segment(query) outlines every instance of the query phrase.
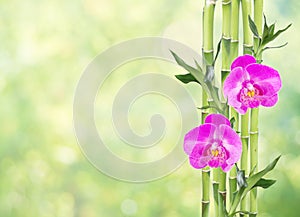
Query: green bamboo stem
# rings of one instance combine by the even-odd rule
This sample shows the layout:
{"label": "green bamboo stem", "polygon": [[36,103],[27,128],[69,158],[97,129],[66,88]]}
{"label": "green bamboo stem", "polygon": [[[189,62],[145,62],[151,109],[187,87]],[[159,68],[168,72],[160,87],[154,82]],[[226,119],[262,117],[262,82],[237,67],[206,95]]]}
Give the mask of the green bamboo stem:
{"label": "green bamboo stem", "polygon": [[[256,172],[259,170],[257,169],[258,163],[258,119],[259,109],[257,108],[251,110],[250,132],[250,169]],[[257,214],[257,190],[256,188],[251,191],[250,192],[250,210],[251,214],[248,216],[252,217],[255,217]]]}
{"label": "green bamboo stem", "polygon": [[212,181],[213,189],[214,206],[215,213],[215,216],[218,217],[219,217],[219,173],[218,169],[213,169],[213,183]]}
{"label": "green bamboo stem", "polygon": [[253,46],[253,36],[251,30],[249,26],[248,16],[251,15],[252,11],[252,0],[241,0],[242,7],[243,33],[244,41],[243,39],[244,54],[252,54],[252,52],[251,50]]}
{"label": "green bamboo stem", "polygon": [[[230,48],[231,62],[238,56],[239,50],[239,18],[240,0],[232,0],[231,7],[231,41]],[[237,173],[236,168],[234,168],[230,171],[229,180],[229,198],[230,204],[232,203],[233,199],[233,195],[234,193],[237,189]],[[230,111],[230,118],[234,118],[235,120],[234,131],[239,132],[240,131],[239,126],[239,115],[231,106]]]}
{"label": "green bamboo stem", "polygon": [[[230,57],[231,35],[231,0],[223,0],[222,3],[222,67],[221,74],[222,88],[224,82],[230,71],[230,67],[231,61]],[[226,182],[227,175],[220,168],[219,170],[219,186],[218,195],[219,213],[219,217],[225,217],[225,213],[224,211],[226,208],[226,199],[227,195]],[[225,115],[229,118],[229,113]],[[227,111],[229,112],[228,108]]]}
{"label": "green bamboo stem", "polygon": [[[203,10],[203,55],[205,63],[205,64],[210,66],[213,64],[214,58],[213,34],[214,32],[214,19],[215,3],[213,2],[210,3],[206,1]],[[206,168],[202,170],[202,209],[201,216],[204,217],[209,217],[210,215],[210,209],[209,211],[210,205],[210,169],[211,168],[207,167]],[[207,106],[210,99],[208,99],[207,95],[203,90],[202,95],[202,104],[203,106]],[[205,118],[208,114],[208,112],[203,111],[202,116],[202,123],[204,123]]]}
{"label": "green bamboo stem", "polygon": [[230,71],[230,67],[231,61],[230,56],[231,36],[231,0],[223,0],[222,5],[222,53],[222,69],[221,76],[222,84],[228,75]]}
{"label": "green bamboo stem", "polygon": [[[210,198],[210,169],[211,168],[207,167],[203,169],[202,170],[202,198],[201,205],[202,209],[201,214],[202,217],[209,217]],[[208,104],[208,100],[207,95],[203,90],[202,95],[202,106],[207,106]],[[202,116],[202,123],[204,123],[206,117],[209,113],[208,111],[204,110],[202,112],[201,118]]]}
{"label": "green bamboo stem", "polygon": [[[252,14],[252,0],[241,0],[242,9],[243,31],[243,53],[246,54],[252,54],[253,40],[253,35],[250,28],[249,23],[248,16]],[[246,175],[249,173],[248,169],[248,165],[249,133],[249,111],[247,111],[247,113],[241,117],[241,137],[243,149],[241,159],[241,169],[244,170]],[[248,210],[247,203],[249,199],[247,196],[241,201],[240,210]],[[241,217],[245,216],[243,215],[245,214],[240,214]]]}
{"label": "green bamboo stem", "polygon": [[[250,168],[256,172],[258,171],[258,132],[259,134],[258,126],[259,110],[260,109],[256,108],[251,110],[251,114],[250,119],[251,117],[250,126]],[[262,35],[263,27],[263,0],[254,0],[254,21],[257,27],[258,33],[260,37]],[[253,189],[250,193],[250,210],[251,214],[248,216],[252,217],[256,217],[258,212],[257,207],[257,189]],[[255,37],[254,38],[254,50],[257,50],[257,48],[259,44],[259,39]],[[261,62],[262,58],[261,54],[260,56],[256,57],[258,62]]]}
{"label": "green bamboo stem", "polygon": [[[248,110],[246,114],[241,116],[241,132],[242,148],[241,165],[240,164],[241,170],[245,170],[245,174],[248,174],[248,153],[249,135],[249,112]],[[247,210],[247,201],[248,197],[246,197],[241,201],[241,205],[240,210]],[[240,216],[245,216],[242,214],[240,214]]]}
{"label": "green bamboo stem", "polygon": [[[263,5],[264,1],[262,0],[254,0],[254,21],[257,27],[258,32],[259,36],[262,36],[263,26]],[[259,41],[257,37],[254,36],[254,50],[257,50],[258,44],[259,46]],[[261,54],[257,57],[256,57],[258,62],[261,62],[262,58]]]}

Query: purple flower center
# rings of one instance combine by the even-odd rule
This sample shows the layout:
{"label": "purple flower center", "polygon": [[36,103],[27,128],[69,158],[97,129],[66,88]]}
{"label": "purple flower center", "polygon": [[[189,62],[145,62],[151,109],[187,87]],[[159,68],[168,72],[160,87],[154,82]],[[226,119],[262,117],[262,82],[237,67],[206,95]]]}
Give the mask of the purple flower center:
{"label": "purple flower center", "polygon": [[263,94],[261,88],[258,88],[260,87],[252,82],[254,81],[245,81],[242,86],[244,86],[243,87],[237,97],[238,97],[238,101],[239,101],[244,105],[248,107],[258,107],[260,103],[261,97]]}

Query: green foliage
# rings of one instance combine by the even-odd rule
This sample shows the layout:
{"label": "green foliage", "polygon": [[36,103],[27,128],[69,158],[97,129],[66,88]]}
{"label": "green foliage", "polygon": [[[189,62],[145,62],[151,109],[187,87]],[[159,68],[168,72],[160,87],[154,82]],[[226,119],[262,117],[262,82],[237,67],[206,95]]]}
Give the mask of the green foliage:
{"label": "green foliage", "polygon": [[270,180],[262,179],[265,175],[274,169],[281,156],[279,156],[264,169],[250,176],[249,177],[247,180],[247,185],[241,185],[239,190],[234,194],[234,198],[231,205],[229,213],[229,216],[233,216],[241,200],[255,187],[263,187],[267,188],[274,184],[275,183],[274,180]]}
{"label": "green foliage", "polygon": [[211,108],[213,108],[218,112],[224,114],[225,114],[226,110],[226,106],[221,103],[219,96],[219,92],[218,88],[213,85],[214,70],[213,66],[206,66],[206,70],[207,70],[205,75],[204,76],[203,71],[199,64],[195,60],[196,66],[197,64],[197,69],[189,65],[181,58],[175,53],[172,50],[171,52],[174,58],[178,65],[182,67],[187,71],[190,73],[185,75],[184,75],[178,78],[178,75],[175,77],[184,83],[188,83],[192,81],[196,81],[201,85],[203,89],[212,99],[210,103]]}
{"label": "green foliage", "polygon": [[258,187],[260,187],[266,189],[270,187],[277,182],[275,181],[277,180],[273,180],[261,178],[253,187],[253,188]]}
{"label": "green foliage", "polygon": [[[262,54],[265,50],[281,48],[287,45],[289,43],[285,43],[281,45],[277,46],[268,46],[267,48],[267,44],[268,44],[276,39],[277,37],[290,28],[292,24],[290,24],[284,28],[279,30],[275,32],[275,23],[274,23],[269,26],[267,22],[265,15],[264,18],[264,23],[263,32],[262,36],[259,35],[256,24],[255,23],[252,19],[250,15],[249,14],[248,19],[250,28],[253,34],[258,40],[259,41],[258,46],[256,50],[251,50],[254,54],[255,57],[258,57],[262,55]],[[257,60],[260,62],[263,60]]]}

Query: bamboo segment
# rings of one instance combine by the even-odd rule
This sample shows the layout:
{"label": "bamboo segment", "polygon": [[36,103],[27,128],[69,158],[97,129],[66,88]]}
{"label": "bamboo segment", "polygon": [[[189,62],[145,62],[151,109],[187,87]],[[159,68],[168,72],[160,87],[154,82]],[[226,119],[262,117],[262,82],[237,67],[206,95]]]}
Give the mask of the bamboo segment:
{"label": "bamboo segment", "polygon": [[[222,67],[221,74],[222,88],[224,82],[230,71],[230,67],[231,61],[230,57],[231,35],[231,0],[223,0],[222,3]],[[219,213],[219,217],[225,217],[226,201],[227,194],[226,185],[226,181],[227,175],[220,168],[219,170],[219,186],[218,195]],[[225,115],[229,118],[229,113]],[[226,110],[229,111],[229,109]]]}
{"label": "bamboo segment", "polygon": [[[258,132],[259,134],[258,126],[258,122],[259,110],[260,109],[256,108],[251,110],[250,135],[250,168],[256,172],[258,171]],[[257,27],[257,30],[260,37],[262,35],[263,27],[263,0],[254,0],[254,21]],[[250,210],[251,214],[248,216],[252,217],[256,217],[257,215],[257,189],[253,189],[250,193]],[[255,37],[254,38],[254,50],[257,50],[257,48],[259,44],[259,39]],[[262,62],[262,56],[260,55],[256,57],[258,62]]]}
{"label": "bamboo segment", "polygon": [[[209,2],[210,1],[205,1],[205,4],[203,10],[203,49],[204,65],[212,65],[214,60],[214,49],[213,45],[214,27],[214,18],[215,4],[213,1]],[[210,169],[211,168],[207,167],[206,168],[202,170],[202,209],[201,216],[204,217],[209,217],[210,215],[210,182],[211,184],[210,177]],[[210,104],[207,102],[211,99],[208,99],[207,95],[203,90],[202,95],[202,106],[206,106]],[[203,110],[202,115],[202,123],[204,123],[204,121],[209,112]]]}
{"label": "bamboo segment", "polygon": [[[232,0],[231,5],[231,43],[230,48],[231,62],[238,56],[239,50],[239,18],[240,0]],[[234,168],[230,171],[229,180],[229,196],[230,204],[232,203],[233,199],[233,194],[237,189],[237,177],[236,179],[237,173],[236,168]],[[230,111],[230,118],[234,118],[235,120],[234,131],[239,132],[240,131],[239,126],[239,115],[231,106]]]}
{"label": "bamboo segment", "polygon": [[[256,172],[258,171],[257,167],[258,161],[258,119],[259,109],[257,108],[251,110],[251,118],[250,137],[250,168]],[[250,193],[250,213],[251,211],[250,217],[255,217],[257,214],[257,189],[253,189]]]}
{"label": "bamboo segment", "polygon": [[[246,54],[252,54],[253,40],[253,35],[250,28],[249,23],[248,16],[252,14],[252,0],[241,0],[242,9],[243,27],[243,48],[244,46],[243,53]],[[247,111],[247,113],[241,117],[241,135],[243,150],[241,160],[241,170],[245,170],[245,174],[249,174],[248,168],[249,164],[248,164],[249,132],[249,111]],[[240,210],[247,210],[247,203],[249,198],[245,197],[241,202]],[[245,214],[240,214],[241,217],[245,216],[243,215]]]}
{"label": "bamboo segment", "polygon": [[[244,170],[245,170],[245,174],[248,174],[248,153],[249,135],[249,112],[248,110],[246,114],[241,116],[241,132],[242,148],[241,165],[241,169]],[[240,210],[247,210],[247,201],[248,197],[246,197],[241,201],[241,205]],[[240,216],[245,216],[242,214],[240,214]]]}
{"label": "bamboo segment", "polygon": [[243,39],[244,54],[252,54],[252,52],[251,50],[253,46],[253,38],[251,30],[249,26],[248,16],[251,15],[252,11],[252,0],[241,0],[242,9],[243,27],[243,33],[244,41]]}

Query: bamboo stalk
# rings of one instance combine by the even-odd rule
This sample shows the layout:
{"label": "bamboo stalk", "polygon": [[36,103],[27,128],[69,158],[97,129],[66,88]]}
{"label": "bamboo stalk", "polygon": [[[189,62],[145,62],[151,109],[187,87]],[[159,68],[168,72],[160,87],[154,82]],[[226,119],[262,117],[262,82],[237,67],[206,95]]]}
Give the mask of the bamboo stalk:
{"label": "bamboo stalk", "polygon": [[243,29],[243,33],[244,41],[243,39],[244,54],[252,54],[252,52],[251,50],[253,46],[253,38],[251,30],[249,26],[248,16],[251,15],[252,11],[252,3],[251,5],[252,0],[241,0],[242,6]]}
{"label": "bamboo stalk", "polygon": [[[231,42],[230,46],[231,62],[238,56],[239,52],[239,18],[240,0],[232,0],[231,7]],[[233,199],[233,195],[234,193],[237,189],[237,173],[236,168],[234,168],[230,171],[229,180],[229,196],[230,204],[232,203]],[[231,106],[230,111],[230,118],[234,118],[235,120],[234,131],[239,132],[240,131],[239,126],[239,115]]]}
{"label": "bamboo stalk", "polygon": [[[231,61],[230,57],[231,35],[231,0],[223,0],[222,3],[222,67],[221,74],[222,88],[224,82],[230,71],[230,67]],[[219,217],[225,217],[226,201],[227,193],[226,186],[226,182],[227,174],[225,173],[220,169],[219,170],[219,186],[218,195],[219,213]],[[229,118],[229,113],[225,115]],[[228,108],[227,111],[229,112]]]}
{"label": "bamboo stalk", "polygon": [[[253,36],[249,26],[249,22],[248,17],[252,12],[252,0],[241,0],[242,9],[243,27],[243,50],[244,54],[252,54],[253,40]],[[248,162],[249,130],[249,111],[247,111],[247,113],[241,117],[241,137],[243,149],[241,159],[241,170],[245,170],[245,174],[248,174]],[[240,210],[247,210],[247,203],[249,199],[249,197],[245,197],[241,202]],[[241,217],[245,216],[243,215],[245,214],[240,214]]]}
{"label": "bamboo stalk", "polygon": [[[202,170],[202,198],[201,205],[202,209],[201,214],[202,217],[209,217],[210,198],[210,169],[211,168],[207,167],[203,169]],[[207,106],[208,104],[207,94],[203,91],[202,94],[202,106]],[[205,119],[208,114],[208,112],[204,110],[202,112],[201,118],[202,116],[202,123],[204,123]]]}
{"label": "bamboo stalk", "polygon": [[[248,174],[248,153],[249,135],[249,112],[248,110],[246,114],[241,116],[241,132],[242,148],[241,165],[240,165],[242,170],[245,170],[245,174]],[[247,201],[248,197],[246,197],[241,201],[241,205],[240,210],[247,210]],[[240,216],[245,216],[242,214],[240,214]]]}
{"label": "bamboo stalk", "polygon": [[[210,66],[213,64],[214,58],[213,35],[214,31],[214,20],[215,2],[213,1],[205,1],[205,4],[203,10],[203,55],[205,63],[205,65],[209,65]],[[202,209],[201,216],[204,217],[209,217],[210,215],[210,209],[209,211],[210,205],[210,169],[211,168],[207,167],[206,168],[202,170]],[[208,101],[211,99],[208,99],[207,95],[203,90],[202,95],[202,105],[205,106],[209,105]],[[203,111],[202,116],[202,123],[204,123],[205,118],[208,114],[208,112],[207,111]]]}
{"label": "bamboo stalk", "polygon": [[[250,168],[256,172],[259,170],[257,169],[258,163],[258,119],[259,109],[257,108],[253,109],[251,109],[251,119],[250,126],[251,124],[250,131]],[[255,217],[257,214],[257,190],[256,188],[251,190],[250,193],[250,210],[251,214],[248,216],[252,217]]]}
{"label": "bamboo stalk", "polygon": [[[250,168],[256,172],[258,171],[258,132],[259,134],[258,125],[259,108],[251,109],[250,135]],[[263,17],[263,0],[254,0],[254,21],[257,27],[258,33],[260,37],[262,35]],[[252,217],[256,217],[258,212],[257,207],[257,189],[253,189],[250,193],[250,210],[251,214],[248,216]],[[254,48],[256,51],[259,44],[259,39],[255,37],[254,38]],[[261,54],[260,56],[256,57],[258,62],[261,62],[262,58]]]}

